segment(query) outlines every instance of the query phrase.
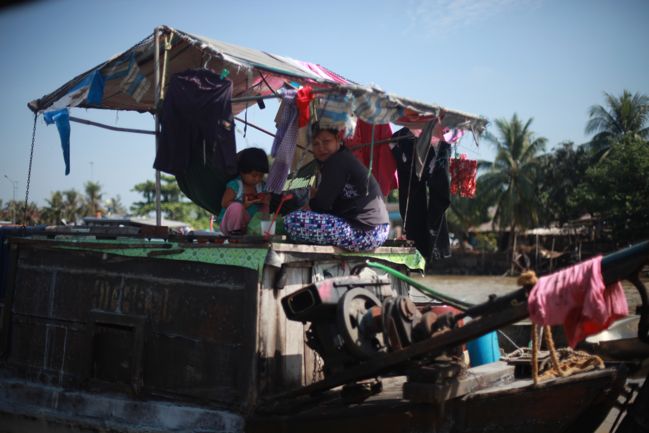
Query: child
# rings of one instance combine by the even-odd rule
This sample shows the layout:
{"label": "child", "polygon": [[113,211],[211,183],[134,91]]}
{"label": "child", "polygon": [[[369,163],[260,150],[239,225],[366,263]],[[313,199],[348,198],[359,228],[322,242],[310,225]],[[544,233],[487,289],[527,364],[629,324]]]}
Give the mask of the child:
{"label": "child", "polygon": [[258,148],[248,148],[239,152],[237,156],[237,164],[239,175],[227,183],[221,202],[222,208],[218,218],[221,232],[225,235],[246,233],[248,223],[254,214],[259,211],[268,212],[268,194],[263,194],[265,187],[264,176],[268,171],[268,162],[265,150]]}

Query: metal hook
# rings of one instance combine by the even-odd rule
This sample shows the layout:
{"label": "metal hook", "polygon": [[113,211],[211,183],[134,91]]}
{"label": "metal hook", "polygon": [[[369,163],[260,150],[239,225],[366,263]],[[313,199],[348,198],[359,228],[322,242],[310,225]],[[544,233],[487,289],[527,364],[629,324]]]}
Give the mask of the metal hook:
{"label": "metal hook", "polygon": [[[212,58],[211,54],[207,54],[207,56],[203,64],[203,69],[207,69],[208,67],[209,62],[213,59]],[[204,56],[205,58],[205,53]]]}

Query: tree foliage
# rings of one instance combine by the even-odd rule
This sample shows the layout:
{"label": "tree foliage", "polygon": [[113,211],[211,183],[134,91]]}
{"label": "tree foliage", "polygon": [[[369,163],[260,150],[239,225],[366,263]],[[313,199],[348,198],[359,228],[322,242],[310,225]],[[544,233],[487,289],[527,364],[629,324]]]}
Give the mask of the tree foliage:
{"label": "tree foliage", "polygon": [[[178,186],[174,176],[161,175],[161,210],[165,217],[169,219],[187,222],[193,227],[206,229],[209,225],[210,213],[187,199]],[[142,201],[135,202],[131,207],[131,212],[139,216],[145,216],[154,214],[156,206],[155,201],[155,182],[150,180],[134,185],[133,191],[140,193],[144,197]]]}
{"label": "tree foliage", "polygon": [[498,131],[498,138],[488,132],[484,138],[496,148],[496,156],[493,163],[487,163],[482,165],[489,170],[480,176],[480,183],[484,192],[486,202],[494,203],[495,207],[494,221],[502,228],[509,227],[511,240],[519,227],[530,227],[538,223],[539,210],[537,188],[537,181],[539,173],[539,161],[538,156],[544,149],[547,139],[543,137],[537,137],[530,128],[533,119],[529,119],[524,124],[515,113],[510,120],[500,119],[496,120],[495,124]]}
{"label": "tree foliage", "polygon": [[612,144],[607,158],[598,163],[593,165],[587,170],[584,181],[576,191],[577,200],[593,215],[600,218],[604,228],[612,240],[621,244],[649,238],[649,148],[646,141],[634,136],[626,136]]}
{"label": "tree foliage", "polygon": [[587,211],[576,195],[576,190],[584,181],[587,169],[591,166],[592,158],[586,146],[575,146],[573,142],[567,141],[560,144],[553,152],[540,157],[539,196],[540,209],[539,214],[541,224],[547,226],[554,224],[561,226],[569,221],[578,219]]}
{"label": "tree foliage", "polygon": [[618,97],[605,93],[605,106],[599,105],[592,105],[589,110],[589,118],[585,130],[587,134],[595,134],[591,141],[591,146],[598,160],[604,159],[610,150],[613,143],[628,137],[644,140],[649,140],[649,129],[646,125],[649,119],[649,96],[638,93],[631,94],[628,90],[624,90],[622,95]]}

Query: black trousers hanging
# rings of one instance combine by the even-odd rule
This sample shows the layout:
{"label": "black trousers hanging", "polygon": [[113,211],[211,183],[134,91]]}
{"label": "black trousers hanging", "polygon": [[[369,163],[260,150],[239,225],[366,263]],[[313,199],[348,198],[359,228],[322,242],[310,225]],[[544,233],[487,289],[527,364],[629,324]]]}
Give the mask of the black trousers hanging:
{"label": "black trousers hanging", "polygon": [[421,179],[417,178],[413,168],[413,151],[417,138],[407,128],[403,128],[393,134],[393,138],[401,138],[392,149],[393,155],[397,163],[397,171],[399,182],[399,209],[404,222],[403,228],[407,239],[414,241],[416,249],[429,261],[450,256],[450,244],[445,213],[450,203],[450,184],[448,174],[448,161],[450,153],[450,146],[444,142],[439,144],[437,159],[433,149],[430,150],[426,159],[424,172]]}
{"label": "black trousers hanging", "polygon": [[447,142],[440,142],[435,160],[435,166],[427,179],[428,195],[427,227],[430,235],[431,241],[429,259],[433,261],[451,256],[448,228],[446,218],[446,211],[450,204],[450,184],[448,166],[449,168],[450,146]]}

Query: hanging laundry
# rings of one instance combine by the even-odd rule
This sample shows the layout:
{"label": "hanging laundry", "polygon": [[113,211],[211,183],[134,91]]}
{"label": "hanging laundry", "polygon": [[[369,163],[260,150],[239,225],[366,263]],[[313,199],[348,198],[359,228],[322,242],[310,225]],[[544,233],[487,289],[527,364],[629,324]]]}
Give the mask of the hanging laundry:
{"label": "hanging laundry", "polygon": [[469,198],[475,197],[476,191],[477,165],[477,161],[468,159],[466,154],[461,154],[459,158],[451,158],[449,169],[451,177],[451,194]]}
{"label": "hanging laundry", "polygon": [[428,206],[427,225],[429,233],[431,237],[431,245],[430,260],[437,260],[451,256],[450,245],[446,215],[446,211],[450,204],[450,183],[448,171],[449,169],[450,145],[444,141],[440,141],[437,149],[433,149],[434,155],[433,161],[427,166],[428,176],[427,180],[428,192]]}
{"label": "hanging laundry", "polygon": [[414,169],[416,157],[412,158],[418,138],[407,128],[403,128],[393,134],[393,138],[397,138],[392,149],[397,167],[399,191],[399,208],[404,224],[403,228],[407,239],[414,240],[416,249],[428,260],[450,256],[450,245],[445,214],[446,209],[450,203],[449,186],[447,170],[448,166],[448,155],[449,147],[447,143],[439,145],[437,159],[434,148],[429,152],[424,161],[421,180],[416,174]]}
{"label": "hanging laundry", "polygon": [[[397,166],[394,156],[387,143],[374,146],[372,166],[372,173],[378,182],[384,197],[399,186],[396,172]],[[360,161],[367,167],[369,167],[371,151],[371,145],[366,145],[358,149],[354,149],[356,145],[371,143],[372,139],[372,125],[358,118],[354,134],[351,138],[345,141],[345,144]],[[380,124],[374,126],[374,142],[391,138],[392,136],[392,131],[389,124]]]}
{"label": "hanging laundry", "polygon": [[139,102],[152,85],[141,72],[135,58],[135,54],[133,52],[128,58],[117,63],[108,70],[105,76],[105,80],[123,79],[120,83],[120,88],[135,100]]}
{"label": "hanging laundry", "polygon": [[356,118],[352,112],[354,97],[350,92],[343,94],[328,94],[320,98],[317,103],[317,117],[321,128],[343,130],[345,137],[350,137],[354,131],[356,123]]}
{"label": "hanging laundry", "polygon": [[458,128],[454,129],[445,128],[445,131],[443,137],[444,141],[445,141],[450,144],[454,144],[462,138],[464,134],[464,130]]}
{"label": "hanging laundry", "polygon": [[574,348],[578,342],[609,327],[612,323],[628,314],[628,305],[624,291],[620,281],[605,287],[601,269],[602,256],[598,256],[589,260],[547,276],[541,277],[533,288],[528,299],[528,309],[532,322],[541,325],[557,325],[562,324],[570,346]]}
{"label": "hanging laundry", "polygon": [[431,152],[432,145],[439,143],[442,136],[442,127],[440,119],[435,119],[428,122],[428,123],[419,136],[415,145],[415,167],[414,165],[415,173],[420,180],[422,177],[424,168],[427,157]]}
{"label": "hanging laundry", "polygon": [[199,159],[202,165],[223,172],[226,176],[236,174],[236,154],[235,131],[231,106],[232,85],[231,81],[220,78],[218,74],[206,69],[191,69],[174,75],[170,78],[161,114],[161,132],[159,146],[154,163],[154,168],[175,175],[186,173],[192,159]]}
{"label": "hanging laundry", "polygon": [[69,116],[69,110],[66,108],[60,110],[44,112],[43,116],[45,121],[48,125],[55,123],[59,134],[65,167],[65,175],[70,174],[70,134],[71,132]]}
{"label": "hanging laundry", "polygon": [[360,119],[371,124],[387,124],[394,121],[403,114],[403,109],[397,101],[382,93],[371,93],[367,92],[355,98],[354,114]]}
{"label": "hanging laundry", "polygon": [[278,194],[282,192],[284,187],[295,151],[296,147],[298,132],[298,110],[296,106],[296,91],[292,89],[279,89],[282,96],[282,102],[275,119],[277,127],[277,131],[272,145],[271,154],[274,158],[273,162],[268,174],[266,183],[268,191]]}
{"label": "hanging laundry", "polygon": [[314,98],[314,95],[311,86],[306,86],[299,89],[296,96],[295,100],[299,115],[298,120],[298,126],[301,128],[305,126],[309,123],[310,117],[310,108],[311,102]]}

